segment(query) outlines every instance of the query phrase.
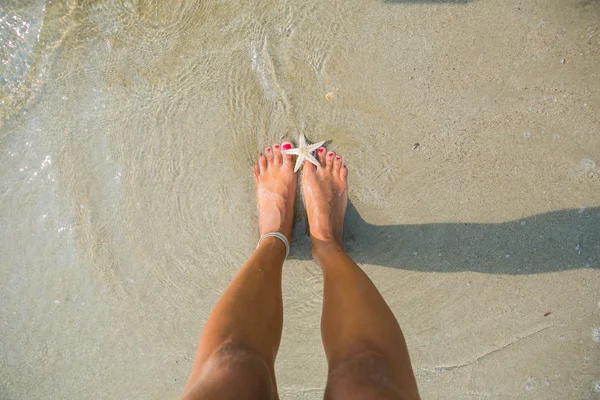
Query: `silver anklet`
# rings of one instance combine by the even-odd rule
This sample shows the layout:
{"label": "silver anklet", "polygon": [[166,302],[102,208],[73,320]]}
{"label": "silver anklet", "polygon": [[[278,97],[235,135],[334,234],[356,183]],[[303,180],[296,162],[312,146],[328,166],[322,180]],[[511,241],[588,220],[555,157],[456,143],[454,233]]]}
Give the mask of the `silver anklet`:
{"label": "silver anklet", "polygon": [[260,245],[260,244],[265,238],[270,237],[275,237],[279,239],[284,243],[286,250],[286,259],[289,254],[290,250],[290,245],[288,239],[280,232],[274,231],[276,232],[272,232],[264,234],[259,240],[257,245],[257,249]]}

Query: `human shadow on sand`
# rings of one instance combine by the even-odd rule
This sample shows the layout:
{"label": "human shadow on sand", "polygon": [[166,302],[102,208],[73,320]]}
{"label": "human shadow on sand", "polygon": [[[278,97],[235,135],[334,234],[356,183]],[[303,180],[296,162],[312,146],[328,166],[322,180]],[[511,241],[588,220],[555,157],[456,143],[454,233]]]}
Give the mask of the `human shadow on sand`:
{"label": "human shadow on sand", "polygon": [[[533,274],[583,268],[600,268],[600,207],[577,210],[563,210],[541,214],[518,220],[501,223],[440,223],[416,225],[371,225],[361,217],[355,207],[349,202],[344,231],[344,244],[349,255],[359,264],[369,264],[411,270],[431,272],[449,272],[470,271],[497,274]],[[311,259],[310,242],[307,236],[306,219],[301,217],[294,226],[294,237],[290,259]]]}

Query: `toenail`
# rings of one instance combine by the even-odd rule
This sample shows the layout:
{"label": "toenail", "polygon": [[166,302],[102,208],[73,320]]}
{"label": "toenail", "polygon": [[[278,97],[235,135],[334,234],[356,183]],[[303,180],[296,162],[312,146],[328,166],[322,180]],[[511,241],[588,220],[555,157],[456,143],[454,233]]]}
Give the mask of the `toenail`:
{"label": "toenail", "polygon": [[278,149],[276,148],[279,148],[279,144],[276,144],[275,143],[274,148]]}
{"label": "toenail", "polygon": [[266,151],[269,152],[272,150],[269,148],[267,148]]}
{"label": "toenail", "polygon": [[259,157],[262,157],[263,155],[263,153],[259,153]]}
{"label": "toenail", "polygon": [[320,153],[324,152],[326,150],[323,148],[319,148],[318,152],[319,150],[319,154]]}
{"label": "toenail", "polygon": [[292,145],[291,147],[291,144],[287,143],[282,146],[283,148],[283,149],[287,150],[291,149]]}
{"label": "toenail", "polygon": [[339,160],[342,158],[339,156],[338,156],[334,159]]}
{"label": "toenail", "polygon": [[327,156],[329,157],[332,157],[334,153],[333,152],[330,152],[330,154],[329,152]]}

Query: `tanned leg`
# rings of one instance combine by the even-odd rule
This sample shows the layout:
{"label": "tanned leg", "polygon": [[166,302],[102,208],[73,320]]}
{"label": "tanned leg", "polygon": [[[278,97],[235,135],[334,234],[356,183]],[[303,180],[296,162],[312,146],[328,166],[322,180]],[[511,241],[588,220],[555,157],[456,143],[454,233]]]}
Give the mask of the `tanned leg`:
{"label": "tanned leg", "polygon": [[[281,286],[282,266],[285,255],[285,246],[278,238],[267,237],[242,267],[225,291],[210,314],[201,336],[192,370],[182,398],[186,400],[199,399],[277,399],[274,363],[280,342],[283,320],[283,312]],[[291,243],[293,208],[297,177],[293,170],[293,157],[281,155],[281,148],[291,148],[290,142],[282,145],[275,144],[260,155],[253,171],[257,187],[257,198],[259,213],[260,234],[276,231],[282,232]]]}
{"label": "tanned leg", "polygon": [[373,283],[345,252],[342,243],[342,232],[347,203],[347,168],[335,154],[320,147],[317,156],[322,166],[318,168],[308,163],[304,164],[302,175],[302,187],[309,223],[313,257],[321,267],[324,275],[324,294],[321,327],[322,338],[328,363],[328,380],[325,399],[420,399],[407,348],[401,329],[394,315]]}

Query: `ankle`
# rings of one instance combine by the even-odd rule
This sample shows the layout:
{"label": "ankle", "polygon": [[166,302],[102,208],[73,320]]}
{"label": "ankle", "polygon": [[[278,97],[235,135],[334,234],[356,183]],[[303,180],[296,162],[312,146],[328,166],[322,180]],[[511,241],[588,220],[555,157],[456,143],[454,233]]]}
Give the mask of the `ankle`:
{"label": "ankle", "polygon": [[272,254],[277,254],[282,253],[285,257],[286,253],[286,247],[283,241],[278,238],[272,236],[268,236],[263,239],[260,243],[256,250],[263,248],[268,249],[268,252]]}
{"label": "ankle", "polygon": [[311,236],[312,254],[315,259],[318,259],[322,254],[334,251],[335,252],[345,252],[342,243],[332,237],[319,239]]}

